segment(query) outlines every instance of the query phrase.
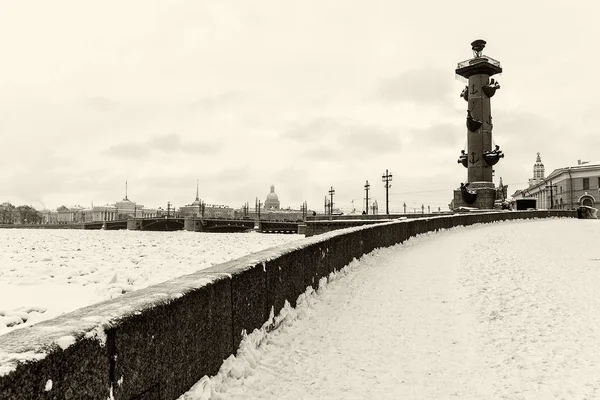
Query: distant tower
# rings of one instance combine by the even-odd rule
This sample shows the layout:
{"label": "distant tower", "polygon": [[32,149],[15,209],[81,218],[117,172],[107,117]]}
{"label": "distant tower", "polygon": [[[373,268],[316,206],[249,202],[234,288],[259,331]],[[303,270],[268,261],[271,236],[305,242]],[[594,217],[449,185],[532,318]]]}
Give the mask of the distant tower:
{"label": "distant tower", "polygon": [[271,185],[270,189],[270,193],[267,196],[264,204],[264,208],[268,210],[268,209],[272,209],[276,210],[280,209],[280,203],[278,199],[278,197],[274,190],[274,185]]}
{"label": "distant tower", "polygon": [[201,210],[200,208],[202,205],[202,203],[199,197],[199,180],[197,180],[197,187],[195,200],[192,202],[190,206],[195,207],[195,208],[198,207],[198,211],[200,214]]}
{"label": "distant tower", "polygon": [[493,167],[504,155],[498,145],[493,146],[492,131],[491,98],[501,86],[491,76],[503,72],[500,62],[482,54],[486,42],[482,40],[476,40],[471,43],[474,58],[459,63],[455,71],[456,75],[469,82],[460,95],[467,103],[467,114],[466,118],[467,134],[467,149],[462,151],[457,162],[468,169],[467,183],[461,185],[460,189],[454,191],[454,201],[455,207],[465,206],[483,209],[492,209],[496,198],[496,191],[493,181]]}
{"label": "distant tower", "polygon": [[533,178],[529,180],[529,186],[532,186],[544,180],[545,176],[545,168],[543,163],[542,162],[541,157],[539,152],[538,151],[536,161],[533,168]]}

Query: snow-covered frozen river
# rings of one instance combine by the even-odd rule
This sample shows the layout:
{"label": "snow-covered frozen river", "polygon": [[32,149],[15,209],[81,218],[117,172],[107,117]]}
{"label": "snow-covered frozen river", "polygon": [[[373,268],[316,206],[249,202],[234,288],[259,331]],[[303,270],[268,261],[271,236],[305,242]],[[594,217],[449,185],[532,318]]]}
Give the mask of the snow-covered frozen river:
{"label": "snow-covered frozen river", "polygon": [[181,398],[186,400],[231,399],[600,399],[600,220],[551,219],[545,220],[508,222],[459,228],[421,236],[391,248],[377,250],[350,264],[319,290],[302,295],[296,309],[284,309],[279,320],[279,327],[271,332],[256,331],[243,341],[237,356],[228,358],[216,376],[203,378]]}
{"label": "snow-covered frozen river", "polygon": [[0,335],[12,330],[132,291],[187,274],[261,250],[303,238],[304,235],[245,233],[204,233],[180,231],[172,232],[110,231],[19,229],[1,229],[0,234]]}

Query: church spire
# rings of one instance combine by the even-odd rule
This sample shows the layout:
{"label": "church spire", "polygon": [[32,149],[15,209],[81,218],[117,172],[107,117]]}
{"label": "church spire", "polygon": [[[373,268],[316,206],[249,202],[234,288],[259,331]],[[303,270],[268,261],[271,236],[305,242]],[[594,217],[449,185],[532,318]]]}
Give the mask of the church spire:
{"label": "church spire", "polygon": [[197,180],[197,189],[195,201],[199,201],[199,180]]}
{"label": "church spire", "polygon": [[124,200],[128,200],[127,191],[128,188],[127,187],[128,184],[126,179],[125,186],[125,196]]}

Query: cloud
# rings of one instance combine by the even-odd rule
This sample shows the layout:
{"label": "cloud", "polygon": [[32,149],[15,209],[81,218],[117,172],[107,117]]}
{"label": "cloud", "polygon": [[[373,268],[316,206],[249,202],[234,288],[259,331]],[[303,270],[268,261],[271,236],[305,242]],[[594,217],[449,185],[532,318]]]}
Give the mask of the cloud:
{"label": "cloud", "polygon": [[377,96],[380,101],[385,102],[410,102],[424,104],[447,104],[448,100],[452,93],[454,86],[453,80],[449,78],[447,71],[439,69],[415,69],[409,70],[394,78],[382,80],[377,90]]}
{"label": "cloud", "polygon": [[142,158],[146,157],[153,151],[165,153],[169,154],[174,153],[199,154],[214,154],[220,152],[220,144],[213,142],[184,142],[178,134],[169,134],[152,137],[148,140],[138,143],[123,143],[111,146],[104,153],[119,158]]}
{"label": "cloud", "polygon": [[442,147],[451,148],[457,152],[463,147],[467,139],[467,133],[465,125],[460,123],[442,123],[419,129],[412,129],[408,132],[411,138],[411,146],[415,146],[415,151],[421,151],[427,149],[439,148]]}
{"label": "cloud", "polygon": [[297,125],[282,134],[282,137],[299,142],[304,143],[308,141],[320,141],[337,132],[340,128],[340,123],[330,118],[320,117],[307,122]]}
{"label": "cloud", "polygon": [[126,143],[122,144],[119,144],[112,146],[104,152],[109,155],[120,158],[133,158],[138,159],[147,157],[150,153],[151,148],[141,144]]}
{"label": "cloud", "polygon": [[399,151],[401,146],[400,133],[392,129],[387,129],[381,126],[365,124],[347,125],[340,133],[340,139],[343,139],[349,147],[358,150],[362,153],[368,153],[395,152]]}
{"label": "cloud", "polygon": [[324,161],[328,161],[333,155],[338,153],[338,149],[329,146],[325,147],[313,146],[309,146],[307,149],[299,153],[300,157],[306,159],[311,160]]}
{"label": "cloud", "polygon": [[233,107],[239,106],[247,96],[243,93],[239,91],[227,91],[229,92],[224,92],[211,96],[207,96],[190,102],[190,106],[193,108],[205,111],[227,110]]}
{"label": "cloud", "polygon": [[[46,159],[40,159],[25,168],[18,170],[6,183],[8,195],[12,191],[21,198],[16,202],[24,202],[38,204],[45,204],[48,198],[58,198],[57,203],[69,206],[74,204],[72,198],[82,198],[91,201],[114,191],[116,182],[110,171],[108,173],[105,168],[94,168],[87,170],[85,174],[81,174],[81,168],[73,168],[74,160],[50,158]],[[118,187],[118,194],[121,195],[121,187]]]}
{"label": "cloud", "polygon": [[106,112],[112,111],[118,108],[118,104],[110,99],[104,96],[91,96],[83,99],[83,105],[86,107],[97,111]]}
{"label": "cloud", "polygon": [[282,134],[282,137],[300,143],[305,146],[305,150],[300,153],[304,158],[329,160],[335,159],[334,154],[338,157],[346,155],[351,156],[397,152],[401,149],[402,144],[400,132],[396,129],[384,127],[380,125],[363,123],[348,119],[337,119],[320,117],[292,128]]}

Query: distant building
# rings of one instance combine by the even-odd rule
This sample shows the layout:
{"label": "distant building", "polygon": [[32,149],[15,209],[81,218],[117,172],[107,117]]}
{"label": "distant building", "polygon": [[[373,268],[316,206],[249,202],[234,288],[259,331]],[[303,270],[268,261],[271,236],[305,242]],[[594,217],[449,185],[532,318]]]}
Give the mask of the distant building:
{"label": "distant building", "polygon": [[600,163],[592,163],[585,161],[578,160],[577,165],[569,166],[556,169],[546,177],[536,180],[534,165],[534,179],[529,181],[534,183],[525,189],[519,190],[513,194],[513,200],[524,198],[532,197],[537,199],[537,208],[544,209],[573,209],[582,205],[600,208]]}
{"label": "distant building", "polygon": [[[93,221],[93,210],[88,208],[83,207],[78,205],[67,208],[67,207],[63,205],[58,207],[55,215],[51,211],[47,216],[49,223],[60,223],[58,224],[77,223],[88,222]],[[43,213],[41,218],[46,218]]]}
{"label": "distant building", "polygon": [[274,185],[271,185],[270,192],[267,196],[264,205],[265,210],[279,210],[280,208],[280,202],[277,195],[274,190]]}
{"label": "distant building", "polygon": [[94,206],[92,210],[92,221],[112,221],[117,219],[117,211],[115,205],[106,205],[102,206]]}
{"label": "distant building", "polygon": [[203,208],[205,207],[204,203],[200,200],[199,195],[199,188],[197,183],[197,191],[195,200],[191,204],[183,206],[179,208],[179,213],[180,217],[199,217],[203,216]]}
{"label": "distant building", "polygon": [[42,219],[41,218],[41,223],[44,224],[57,224],[58,222],[58,213],[59,212],[46,209],[45,209],[38,211]]}
{"label": "distant building", "polygon": [[142,214],[142,210],[144,206],[135,202],[131,201],[126,197],[121,201],[115,203],[117,215],[120,219],[125,219],[129,217],[140,218]]}
{"label": "distant building", "polygon": [[114,205],[110,205],[98,206],[93,208],[93,221],[107,221],[122,220],[132,218],[146,218],[157,217],[158,213],[159,213],[157,209],[145,209],[143,205],[130,200],[129,200],[127,192],[127,181],[125,184],[125,196],[121,201],[117,201]]}
{"label": "distant building", "polygon": [[63,205],[57,208],[57,222],[63,224],[70,223],[74,222],[75,209],[70,209]]}
{"label": "distant building", "polygon": [[544,180],[545,176],[545,168],[543,163],[542,163],[540,154],[538,151],[536,161],[533,168],[533,178],[529,178],[529,185],[530,187],[534,185],[538,184]]}
{"label": "distant building", "polygon": [[235,213],[233,208],[223,205],[211,205],[205,204],[204,209],[204,218],[234,218]]}
{"label": "distant building", "polygon": [[142,207],[141,209],[137,209],[137,218],[155,218],[159,216],[159,211],[158,209],[148,208]]}

